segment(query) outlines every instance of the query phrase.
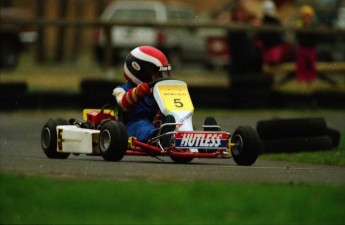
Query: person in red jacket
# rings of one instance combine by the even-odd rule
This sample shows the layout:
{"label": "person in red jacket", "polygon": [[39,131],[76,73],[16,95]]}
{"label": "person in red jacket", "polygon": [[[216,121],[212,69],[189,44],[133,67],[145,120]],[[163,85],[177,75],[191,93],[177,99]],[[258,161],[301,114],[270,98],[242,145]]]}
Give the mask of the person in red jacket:
{"label": "person in red jacket", "polygon": [[[306,32],[303,30],[296,32],[297,39],[298,43],[296,50],[296,77],[299,82],[306,83],[310,83],[314,81],[317,76],[316,65],[317,59],[317,55],[315,45],[316,45],[315,40],[315,34]],[[296,27],[301,29],[306,28],[310,28],[314,26],[313,20],[314,18],[314,11],[312,7],[305,5],[300,8],[300,19],[296,23]]]}
{"label": "person in red jacket", "polygon": [[120,85],[113,90],[113,94],[116,98],[116,102],[123,112],[122,115],[122,121],[125,125],[129,136],[133,136],[137,138],[137,140],[145,142],[157,134],[158,130],[157,126],[153,123],[158,120],[162,119],[162,115],[152,94],[149,84],[150,82],[166,76],[170,76],[171,67],[165,54],[158,49],[151,46],[141,46],[132,50],[127,57],[124,64],[124,76],[127,81],[124,85]]}

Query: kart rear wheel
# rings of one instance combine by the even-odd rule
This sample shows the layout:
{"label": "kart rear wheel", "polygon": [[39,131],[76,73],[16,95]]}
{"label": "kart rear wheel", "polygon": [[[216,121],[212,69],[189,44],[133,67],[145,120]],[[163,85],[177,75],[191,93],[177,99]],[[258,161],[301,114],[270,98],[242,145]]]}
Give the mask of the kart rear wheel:
{"label": "kart rear wheel", "polygon": [[102,156],[105,161],[120,161],[124,156],[127,150],[128,136],[125,126],[120,122],[111,120],[107,120],[109,121],[104,122],[101,126],[99,137],[99,146],[100,152]]}
{"label": "kart rear wheel", "polygon": [[69,125],[68,121],[64,119],[60,118],[56,118],[58,119],[49,119],[44,126],[41,132],[41,145],[43,150],[45,154],[48,158],[61,159],[66,159],[70,155],[69,153],[65,153],[57,152],[57,134],[56,127],[60,125]]}
{"label": "kart rear wheel", "polygon": [[255,130],[251,127],[247,126],[241,126],[236,129],[231,138],[231,142],[232,144],[231,149],[231,153],[234,160],[238,165],[242,165],[247,166],[254,164],[260,152],[260,141],[258,135]]}

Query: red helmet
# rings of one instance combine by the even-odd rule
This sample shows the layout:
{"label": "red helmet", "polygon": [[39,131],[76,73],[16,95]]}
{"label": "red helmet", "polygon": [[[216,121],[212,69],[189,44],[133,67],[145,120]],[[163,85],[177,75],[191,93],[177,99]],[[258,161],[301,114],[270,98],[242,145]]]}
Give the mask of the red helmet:
{"label": "red helmet", "polygon": [[165,73],[170,76],[171,67],[166,56],[161,51],[156,48],[149,46],[141,46],[132,50],[128,55],[125,61],[124,66],[124,75],[127,80],[137,85],[143,82],[149,82],[156,79],[163,77]]}

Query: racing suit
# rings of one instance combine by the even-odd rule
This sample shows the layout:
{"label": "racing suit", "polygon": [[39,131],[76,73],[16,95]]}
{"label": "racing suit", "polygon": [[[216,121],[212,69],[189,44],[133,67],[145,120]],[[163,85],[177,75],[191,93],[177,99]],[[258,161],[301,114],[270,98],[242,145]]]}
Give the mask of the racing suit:
{"label": "racing suit", "polygon": [[118,86],[113,90],[113,94],[116,98],[117,103],[119,108],[123,111],[122,117],[122,121],[125,125],[127,129],[128,135],[136,137],[138,141],[146,142],[149,138],[154,136],[158,133],[158,129],[153,125],[153,121],[155,117],[159,112],[158,106],[155,100],[152,95],[144,98],[137,102],[136,105],[127,110],[122,103],[124,95],[132,89],[136,87],[135,85],[128,81],[126,84]]}

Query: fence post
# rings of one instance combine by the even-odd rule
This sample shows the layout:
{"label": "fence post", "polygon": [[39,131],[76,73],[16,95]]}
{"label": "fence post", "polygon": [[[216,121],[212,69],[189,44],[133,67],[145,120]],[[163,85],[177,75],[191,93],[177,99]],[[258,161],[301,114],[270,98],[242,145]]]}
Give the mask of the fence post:
{"label": "fence post", "polygon": [[[65,25],[58,25],[58,29],[56,49],[55,61],[57,62],[61,62],[64,60],[65,50],[65,37],[66,29]],[[65,19],[66,16],[67,6],[68,5],[66,0],[60,0],[59,3],[59,15],[58,13],[59,19]]]}
{"label": "fence post", "polygon": [[105,48],[104,54],[105,64],[106,67],[110,67],[112,64],[113,60],[113,56],[112,39],[111,34],[112,26],[107,24],[105,26],[104,24],[105,41],[106,39]]}
{"label": "fence post", "polygon": [[[37,38],[36,61],[39,63],[44,63],[46,60],[45,49],[44,42],[45,44],[44,38],[45,40],[44,25],[39,24],[37,27]],[[45,5],[45,0],[36,0],[36,4],[37,8],[36,7],[37,13],[37,18],[40,19],[43,17]]]}

